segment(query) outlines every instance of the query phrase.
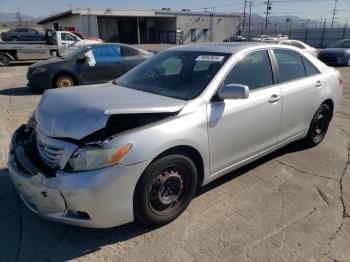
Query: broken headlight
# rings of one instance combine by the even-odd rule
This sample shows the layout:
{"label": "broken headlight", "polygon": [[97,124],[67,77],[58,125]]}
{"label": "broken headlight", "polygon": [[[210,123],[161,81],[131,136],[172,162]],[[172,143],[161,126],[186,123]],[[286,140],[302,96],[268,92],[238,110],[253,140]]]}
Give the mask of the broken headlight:
{"label": "broken headlight", "polygon": [[68,162],[69,167],[67,171],[84,171],[98,169],[114,165],[120,162],[130,150],[133,145],[129,143],[118,147],[109,148],[97,147],[89,146],[80,148],[75,151],[70,158]]}

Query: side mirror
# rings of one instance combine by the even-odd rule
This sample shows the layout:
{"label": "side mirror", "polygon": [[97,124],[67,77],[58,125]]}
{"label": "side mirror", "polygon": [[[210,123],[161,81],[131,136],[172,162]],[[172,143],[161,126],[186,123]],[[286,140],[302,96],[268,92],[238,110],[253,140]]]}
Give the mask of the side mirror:
{"label": "side mirror", "polygon": [[222,100],[229,99],[245,99],[249,97],[249,87],[245,85],[237,84],[228,84],[230,85],[226,85],[221,88],[218,93],[218,97]]}

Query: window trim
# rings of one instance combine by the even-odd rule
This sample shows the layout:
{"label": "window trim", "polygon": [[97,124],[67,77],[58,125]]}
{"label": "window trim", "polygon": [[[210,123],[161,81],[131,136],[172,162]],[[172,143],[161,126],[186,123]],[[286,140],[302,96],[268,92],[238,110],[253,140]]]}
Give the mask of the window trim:
{"label": "window trim", "polygon": [[[235,65],[244,57],[252,53],[259,51],[266,51],[268,55],[271,67],[273,84],[267,86],[252,90],[249,90],[250,93],[259,91],[276,86],[278,84],[277,79],[277,74],[276,67],[274,64],[273,59],[276,57],[272,56],[271,57],[272,52],[271,48],[260,48],[258,49],[250,50],[242,54],[242,56],[232,64],[225,74],[223,78],[221,80],[212,96],[209,103],[223,102],[221,100],[217,100],[215,99],[217,96],[220,89],[223,85],[224,81]],[[231,54],[234,55],[234,54],[235,53]]]}
{"label": "window trim", "polygon": [[[311,61],[298,51],[286,48],[282,48],[274,47],[272,48],[271,49],[273,58],[276,68],[277,81],[276,85],[280,85],[289,83],[312,77],[314,77],[320,75],[321,73],[319,70]],[[296,53],[297,54],[300,56],[302,61],[305,74],[305,76],[287,81],[282,82],[281,80],[279,67],[278,64],[275,53],[275,50],[282,50]],[[307,76],[305,66],[303,61],[303,57],[305,59],[314,66],[315,69],[317,70],[318,74],[310,76]]]}

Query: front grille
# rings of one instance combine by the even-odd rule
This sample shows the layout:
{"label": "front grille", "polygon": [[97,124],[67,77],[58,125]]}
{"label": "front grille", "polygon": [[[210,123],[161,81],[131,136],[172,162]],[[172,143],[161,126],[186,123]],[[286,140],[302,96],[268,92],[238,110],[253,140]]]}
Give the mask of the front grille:
{"label": "front grille", "polygon": [[59,165],[60,160],[64,153],[64,148],[59,147],[51,145],[43,141],[43,135],[37,133],[36,139],[37,141],[37,147],[39,154],[41,158],[45,163],[47,165],[51,168],[57,168]]}

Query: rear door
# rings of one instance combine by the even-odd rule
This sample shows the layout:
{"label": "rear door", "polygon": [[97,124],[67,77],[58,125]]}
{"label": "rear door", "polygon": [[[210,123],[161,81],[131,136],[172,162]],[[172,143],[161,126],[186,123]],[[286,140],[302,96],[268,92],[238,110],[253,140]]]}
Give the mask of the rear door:
{"label": "rear door", "polygon": [[118,45],[109,45],[107,46],[104,45],[100,46],[95,46],[91,51],[92,59],[86,62],[81,66],[80,71],[81,77],[84,83],[97,83],[106,82],[115,79],[123,73],[121,61],[120,49]]}
{"label": "rear door", "polygon": [[319,93],[325,84],[321,74],[318,71],[307,59],[296,51],[284,49],[274,49],[274,53],[278,71],[278,77],[279,85],[281,89],[283,98],[283,102],[282,117],[279,137],[279,141],[282,142],[301,134],[307,131],[311,120],[318,106],[317,104],[319,100],[318,97]]}

